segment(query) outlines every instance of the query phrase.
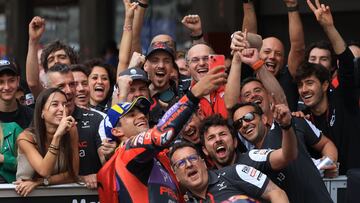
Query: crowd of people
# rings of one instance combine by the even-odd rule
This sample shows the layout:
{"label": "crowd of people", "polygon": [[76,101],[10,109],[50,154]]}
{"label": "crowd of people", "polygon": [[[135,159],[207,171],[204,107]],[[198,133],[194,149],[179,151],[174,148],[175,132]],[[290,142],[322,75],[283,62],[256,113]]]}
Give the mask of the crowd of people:
{"label": "crowd of people", "polygon": [[17,194],[27,197],[36,187],[68,183],[83,183],[88,189],[98,189],[100,202],[327,202],[332,201],[323,181],[323,177],[333,178],[347,173],[349,169],[360,168],[359,148],[360,144],[360,79],[359,70],[360,44],[347,44],[335,27],[330,7],[318,1],[307,0],[307,4],[327,36],[325,40],[305,45],[303,26],[298,8],[298,0],[283,0],[288,12],[290,48],[287,59],[283,42],[274,36],[263,38],[257,34],[257,23],[254,5],[251,0],[243,1],[244,14],[242,31],[236,31],[227,39],[230,43],[231,55],[225,63],[212,68],[209,63],[217,54],[205,40],[200,17],[196,15],[187,15],[181,20],[184,27],[189,29],[192,46],[187,50],[177,50],[175,40],[167,34],[156,35],[151,41],[146,53],[141,53],[141,30],[146,10],[149,5],[149,0],[123,0],[125,11],[123,32],[119,46],[117,67],[113,67],[103,59],[99,58],[80,61],[78,52],[64,42],[57,40],[41,46],[40,40],[45,30],[45,19],[35,16],[29,24],[29,41],[26,62],[26,81],[35,101],[35,106],[26,106],[20,82],[20,69],[12,60],[0,59],[0,183],[14,183]]}

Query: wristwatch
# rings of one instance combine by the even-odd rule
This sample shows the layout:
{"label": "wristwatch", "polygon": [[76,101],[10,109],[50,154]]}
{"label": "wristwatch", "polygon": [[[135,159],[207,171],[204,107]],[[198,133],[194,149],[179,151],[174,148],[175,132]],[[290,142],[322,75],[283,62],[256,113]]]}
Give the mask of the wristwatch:
{"label": "wristwatch", "polygon": [[49,181],[48,178],[44,178],[43,180],[43,184],[44,186],[48,186],[49,185]]}

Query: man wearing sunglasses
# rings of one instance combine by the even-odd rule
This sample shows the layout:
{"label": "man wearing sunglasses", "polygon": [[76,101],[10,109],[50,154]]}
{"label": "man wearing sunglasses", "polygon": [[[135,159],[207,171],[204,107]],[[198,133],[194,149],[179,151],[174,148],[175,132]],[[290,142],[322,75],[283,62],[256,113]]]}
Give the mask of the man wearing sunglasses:
{"label": "man wearing sunglasses", "polygon": [[[310,158],[299,135],[298,136],[298,146],[297,144],[298,152],[297,158],[291,162],[288,166],[280,170],[277,169],[270,163],[272,170],[267,170],[262,168],[263,172],[267,174],[276,184],[285,190],[291,202],[332,202],[329,193],[328,193],[317,169]],[[277,116],[285,113],[291,117],[289,109],[287,107],[287,111],[273,111],[275,122],[270,126],[265,115],[260,112],[260,108],[257,108],[249,104],[241,104],[233,107],[232,110],[233,114],[234,126],[239,133],[248,141],[255,145],[255,148],[259,149],[264,148],[278,149],[282,146],[284,146],[284,140],[289,138],[287,136],[295,136],[288,133],[292,130],[293,126],[292,122],[285,124],[278,121]]]}
{"label": "man wearing sunglasses", "polygon": [[[257,75],[261,80],[252,78],[243,80],[241,84],[239,83],[241,66],[241,62],[247,63],[251,66],[260,59],[257,51],[253,50],[251,54],[243,55],[243,53],[234,55],[234,59],[241,59],[237,61],[233,61],[233,65],[229,75],[227,86],[225,98],[229,95],[227,102],[227,107],[232,110],[233,116],[233,120],[236,121],[241,118],[247,113],[255,109],[246,109],[247,112],[243,112],[245,107],[240,108],[233,103],[237,101],[240,96],[241,102],[255,102],[260,106],[264,113],[261,117],[267,118],[260,123],[255,121],[247,122],[242,119],[242,124],[238,131],[244,139],[258,149],[263,148],[279,149],[282,145],[283,141],[287,137],[284,131],[288,126],[277,123],[272,108],[275,104],[285,102],[283,89],[274,87],[279,86],[274,77],[266,71],[266,64],[256,70]],[[327,154],[336,161],[337,156],[336,147],[334,152],[334,147],[322,136],[320,131],[316,130],[310,123],[303,119],[296,119],[292,118],[293,124],[291,126],[295,131],[298,142],[298,157],[282,170],[278,171],[264,171],[275,183],[286,191],[291,202],[332,202],[318,171],[309,156],[306,146],[310,146],[317,150],[321,151],[323,155]],[[254,131],[254,129],[259,129],[262,124],[267,130],[263,132]],[[230,94],[230,90],[238,89],[234,91]]]}
{"label": "man wearing sunglasses", "polygon": [[225,201],[232,197],[240,195],[246,200],[250,199],[248,196],[258,199],[263,199],[272,202],[288,202],[285,192],[277,186],[264,174],[254,168],[241,164],[226,167],[219,170],[209,171],[206,166],[205,161],[200,156],[196,148],[193,144],[186,142],[181,142],[174,145],[169,153],[170,160],[172,168],[179,182],[187,191],[188,202],[210,202],[212,203]]}
{"label": "man wearing sunglasses", "polygon": [[[274,170],[279,170],[287,166],[291,161],[296,159],[297,155],[296,139],[293,131],[289,128],[288,136],[283,141],[282,148],[276,150],[266,149],[257,149],[251,150],[245,153],[241,153],[245,150],[240,149],[240,144],[237,139],[235,129],[239,129],[244,123],[253,121],[262,115],[261,109],[256,104],[249,103],[245,104],[252,106],[255,110],[247,113],[234,122],[234,128],[224,119],[218,115],[211,116],[202,121],[200,128],[200,137],[203,147],[202,149],[205,155],[211,159],[217,169],[218,169],[235,164],[245,164],[254,167],[259,170],[263,171]],[[252,129],[252,131],[256,131],[263,132],[268,129],[263,125],[259,125],[257,129]],[[283,110],[279,108],[279,112]]]}

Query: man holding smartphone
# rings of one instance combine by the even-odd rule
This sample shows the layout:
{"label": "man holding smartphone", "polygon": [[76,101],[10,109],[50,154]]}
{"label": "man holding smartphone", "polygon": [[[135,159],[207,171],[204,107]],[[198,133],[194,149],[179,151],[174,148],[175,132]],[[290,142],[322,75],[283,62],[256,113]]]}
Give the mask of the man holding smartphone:
{"label": "man holding smartphone", "polygon": [[[214,54],[214,50],[206,43],[200,43],[198,44],[194,44],[189,50],[187,54],[187,61],[191,77],[192,77],[192,86],[198,82],[201,78],[205,76],[210,69],[209,64],[209,55]],[[224,101],[223,96],[224,98],[224,86],[220,86],[219,88],[208,95],[205,96],[200,99],[200,107],[204,113],[205,117],[207,117],[217,113],[222,115],[225,118],[227,118],[227,112]],[[224,62],[223,64],[218,64],[218,66],[223,66],[223,70],[225,67]]]}

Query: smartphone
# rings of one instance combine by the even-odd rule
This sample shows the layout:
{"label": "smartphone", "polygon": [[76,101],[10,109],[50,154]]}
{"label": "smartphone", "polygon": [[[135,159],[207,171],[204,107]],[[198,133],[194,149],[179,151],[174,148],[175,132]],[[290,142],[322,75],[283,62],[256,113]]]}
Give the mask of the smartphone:
{"label": "smartphone", "polygon": [[[225,60],[225,56],[223,55],[209,55],[209,62],[208,60],[209,70],[210,70],[218,66],[225,66]],[[222,68],[220,72],[225,72],[225,67],[224,68],[223,70]]]}

